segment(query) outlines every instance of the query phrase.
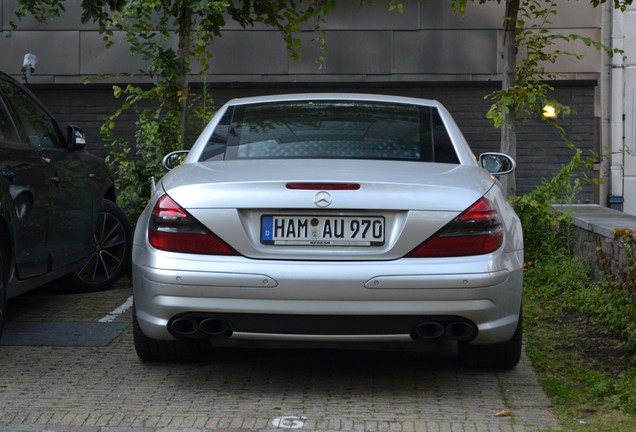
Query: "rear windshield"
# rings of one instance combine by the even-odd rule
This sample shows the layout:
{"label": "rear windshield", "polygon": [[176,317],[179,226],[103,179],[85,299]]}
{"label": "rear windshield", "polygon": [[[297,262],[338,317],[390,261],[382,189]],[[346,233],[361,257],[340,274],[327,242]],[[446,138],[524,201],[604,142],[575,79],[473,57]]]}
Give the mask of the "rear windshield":
{"label": "rear windshield", "polygon": [[240,159],[367,159],[459,163],[455,150],[436,108],[402,104],[395,104],[358,101],[321,101],[281,102],[236,106],[228,110],[214,132],[200,160],[215,159],[235,160]]}

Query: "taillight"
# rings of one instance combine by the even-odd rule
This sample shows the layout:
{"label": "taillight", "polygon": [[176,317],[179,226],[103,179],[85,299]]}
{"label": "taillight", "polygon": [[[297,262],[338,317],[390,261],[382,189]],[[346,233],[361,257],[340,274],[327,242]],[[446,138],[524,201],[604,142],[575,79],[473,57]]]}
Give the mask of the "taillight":
{"label": "taillight", "polygon": [[154,248],[166,251],[185,253],[221,255],[239,255],[236,251],[202,225],[167,195],[163,195],[157,202],[152,210],[148,230],[148,238],[150,243]]}
{"label": "taillight", "polygon": [[503,228],[500,216],[492,203],[487,198],[482,198],[444,227],[437,233],[408,254],[407,257],[447,257],[477,255],[491,253],[498,249],[503,244]]}

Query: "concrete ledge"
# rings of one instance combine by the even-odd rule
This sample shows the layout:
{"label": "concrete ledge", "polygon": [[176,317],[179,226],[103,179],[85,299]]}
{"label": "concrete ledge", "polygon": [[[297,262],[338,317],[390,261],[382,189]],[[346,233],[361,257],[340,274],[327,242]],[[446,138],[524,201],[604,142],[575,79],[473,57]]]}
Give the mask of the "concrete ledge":
{"label": "concrete ledge", "polygon": [[[606,278],[618,283],[622,286],[632,286],[634,277],[634,251],[633,242],[627,242],[623,234],[616,236],[614,231],[628,229],[636,234],[636,216],[596,205],[561,205],[554,206],[557,211],[572,215],[573,228],[572,251],[574,255],[589,263],[592,276],[596,279]],[[631,237],[636,237],[633,233]]]}
{"label": "concrete ledge", "polygon": [[564,213],[568,213],[572,215],[574,225],[581,229],[612,239],[614,238],[614,230],[626,228],[636,232],[636,216],[628,214],[594,204],[578,204],[576,205],[555,205],[554,208],[558,211]]}

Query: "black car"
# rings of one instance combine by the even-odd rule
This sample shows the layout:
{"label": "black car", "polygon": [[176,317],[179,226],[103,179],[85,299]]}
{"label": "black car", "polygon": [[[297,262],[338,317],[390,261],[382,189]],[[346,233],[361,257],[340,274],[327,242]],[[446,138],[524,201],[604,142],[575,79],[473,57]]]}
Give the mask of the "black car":
{"label": "black car", "polygon": [[0,333],[4,324],[7,299],[58,279],[62,280],[65,285],[76,290],[93,291],[108,288],[123,274],[129,262],[131,242],[131,226],[124,213],[115,203],[116,197],[113,178],[104,160],[85,151],[86,142],[82,130],[72,125],[63,130],[38,99],[26,88],[6,74],[0,73]]}

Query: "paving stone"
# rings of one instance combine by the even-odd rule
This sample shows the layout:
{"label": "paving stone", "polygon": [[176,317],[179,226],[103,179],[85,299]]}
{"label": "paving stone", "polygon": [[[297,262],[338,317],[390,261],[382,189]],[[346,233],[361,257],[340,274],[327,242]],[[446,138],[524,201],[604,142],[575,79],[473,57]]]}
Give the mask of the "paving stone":
{"label": "paving stone", "polygon": [[[198,362],[145,364],[137,358],[133,349],[131,325],[112,342],[99,347],[0,346],[0,432],[277,432],[293,429],[275,426],[273,420],[282,417],[297,418],[302,424],[298,431],[325,432],[354,431],[369,432],[538,432],[544,429],[559,429],[559,424],[525,354],[517,368],[509,372],[468,370],[454,366],[449,358],[409,353],[261,350],[226,352],[211,360]],[[110,313],[130,296],[130,286],[124,283],[105,293],[80,294],[36,292],[9,304],[10,319],[19,320],[93,322]],[[512,409],[512,418],[497,418],[494,414],[504,408]],[[129,311],[115,318],[118,322],[131,323]]]}

